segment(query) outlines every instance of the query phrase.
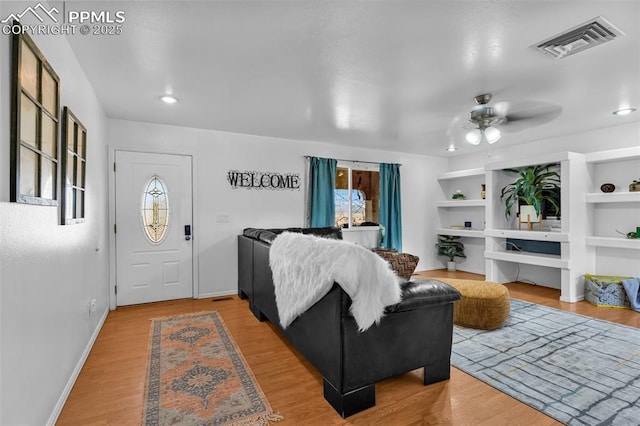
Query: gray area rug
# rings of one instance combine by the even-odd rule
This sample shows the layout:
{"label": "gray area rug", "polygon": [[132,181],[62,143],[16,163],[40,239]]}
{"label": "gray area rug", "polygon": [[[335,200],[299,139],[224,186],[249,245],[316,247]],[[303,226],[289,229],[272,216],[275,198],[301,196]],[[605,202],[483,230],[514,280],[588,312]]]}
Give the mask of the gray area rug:
{"label": "gray area rug", "polygon": [[640,425],[640,329],[612,323],[511,298],[511,312],[505,326],[492,332],[454,326],[452,365],[499,390],[566,424],[575,425]]}

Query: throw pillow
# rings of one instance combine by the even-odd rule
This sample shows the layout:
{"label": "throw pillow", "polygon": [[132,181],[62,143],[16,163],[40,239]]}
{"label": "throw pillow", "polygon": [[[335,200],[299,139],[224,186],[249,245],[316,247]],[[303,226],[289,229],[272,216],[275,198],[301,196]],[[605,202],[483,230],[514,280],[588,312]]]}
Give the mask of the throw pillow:
{"label": "throw pillow", "polygon": [[399,253],[391,251],[375,249],[375,252],[389,263],[391,267],[400,278],[409,281],[416,268],[419,261],[419,257],[408,253]]}

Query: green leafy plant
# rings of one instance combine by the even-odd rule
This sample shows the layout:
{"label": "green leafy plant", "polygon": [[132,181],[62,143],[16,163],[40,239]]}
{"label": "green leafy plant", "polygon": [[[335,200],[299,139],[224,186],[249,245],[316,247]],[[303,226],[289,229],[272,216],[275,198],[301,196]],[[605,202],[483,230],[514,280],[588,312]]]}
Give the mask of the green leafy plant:
{"label": "green leafy plant", "polygon": [[464,247],[463,242],[459,241],[460,237],[456,236],[438,235],[438,241],[436,244],[438,251],[437,255],[447,256],[452,263],[456,257],[461,258],[466,258],[464,251]]}
{"label": "green leafy plant", "polygon": [[552,164],[529,166],[517,169],[502,169],[506,172],[516,174],[518,177],[515,182],[509,184],[502,188],[500,195],[505,204],[505,217],[508,218],[511,214],[511,209],[514,204],[518,205],[520,199],[526,204],[534,206],[537,215],[540,215],[543,201],[550,203],[554,208],[557,215],[559,208],[554,195],[560,189],[560,178],[559,174],[551,169],[559,165],[556,163],[550,163]]}

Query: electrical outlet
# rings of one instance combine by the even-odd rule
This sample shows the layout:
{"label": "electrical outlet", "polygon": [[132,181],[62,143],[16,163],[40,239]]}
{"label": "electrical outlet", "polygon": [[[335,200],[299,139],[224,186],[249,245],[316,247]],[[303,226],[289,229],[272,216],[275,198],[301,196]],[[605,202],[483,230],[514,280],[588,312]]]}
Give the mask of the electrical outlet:
{"label": "electrical outlet", "polygon": [[95,312],[96,308],[96,299],[92,299],[89,303],[89,307],[88,305],[89,310],[89,314]]}

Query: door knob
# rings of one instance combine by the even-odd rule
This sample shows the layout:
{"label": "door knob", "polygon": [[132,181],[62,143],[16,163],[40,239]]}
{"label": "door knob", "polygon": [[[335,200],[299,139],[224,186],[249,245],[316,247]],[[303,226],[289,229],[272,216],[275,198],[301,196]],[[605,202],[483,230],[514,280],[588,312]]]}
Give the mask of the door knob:
{"label": "door knob", "polygon": [[191,225],[186,225],[185,224],[184,229],[185,240],[189,241],[191,238]]}

